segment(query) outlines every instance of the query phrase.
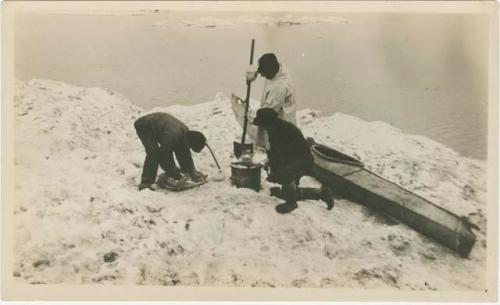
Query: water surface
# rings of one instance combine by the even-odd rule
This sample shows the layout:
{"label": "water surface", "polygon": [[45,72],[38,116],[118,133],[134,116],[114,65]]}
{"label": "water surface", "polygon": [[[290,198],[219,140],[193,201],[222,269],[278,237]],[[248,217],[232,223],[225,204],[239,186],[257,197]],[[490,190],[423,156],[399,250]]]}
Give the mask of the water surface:
{"label": "water surface", "polygon": [[[372,121],[376,120],[385,121],[410,133],[423,135],[443,143],[465,156],[481,159],[486,159],[487,143],[488,21],[486,16],[451,14],[352,14],[330,15],[342,18],[349,22],[309,23],[275,26],[259,24],[228,24],[222,20],[230,21],[243,14],[158,12],[127,16],[105,15],[23,15],[16,18],[15,41],[15,74],[18,79],[46,78],[83,86],[107,87],[122,93],[136,104],[146,108],[176,104],[193,104],[212,100],[217,92],[245,94],[244,72],[249,60],[250,39],[256,38],[256,60],[263,52],[274,52],[290,71],[294,80],[299,109],[310,108],[321,110],[327,115],[337,111]],[[252,97],[260,98],[263,80],[259,79],[252,87]],[[212,24],[195,25],[205,16],[219,18]],[[262,14],[258,16],[282,18],[289,13]],[[324,17],[328,14],[303,14],[314,17]]]}

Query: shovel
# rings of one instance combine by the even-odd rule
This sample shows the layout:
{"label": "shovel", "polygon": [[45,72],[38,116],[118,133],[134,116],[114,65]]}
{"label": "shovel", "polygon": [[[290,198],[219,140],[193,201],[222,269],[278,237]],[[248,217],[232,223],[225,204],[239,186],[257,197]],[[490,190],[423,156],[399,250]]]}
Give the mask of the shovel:
{"label": "shovel", "polygon": [[[251,83],[247,81],[247,92],[245,101],[245,112],[244,119],[243,132],[241,140],[241,143],[237,142],[233,142],[233,147],[236,158],[239,158],[243,152],[248,151],[253,152],[253,143],[245,143],[247,129],[248,119],[248,114],[250,95]],[[250,65],[254,64],[253,63],[254,47],[255,41],[256,40],[252,39],[251,44]]]}

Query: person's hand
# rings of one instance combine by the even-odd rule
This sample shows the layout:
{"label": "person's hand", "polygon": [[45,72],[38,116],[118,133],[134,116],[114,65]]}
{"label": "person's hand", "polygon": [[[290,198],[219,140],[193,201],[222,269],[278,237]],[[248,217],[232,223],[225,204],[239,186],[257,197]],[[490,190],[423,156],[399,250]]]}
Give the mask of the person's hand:
{"label": "person's hand", "polygon": [[281,167],[275,168],[277,167],[271,167],[266,180],[273,183],[277,183],[281,184],[290,177],[293,176],[293,173],[289,173],[286,168]]}
{"label": "person's hand", "polygon": [[270,160],[266,159],[261,162],[260,163],[260,164],[264,170],[268,171],[269,167],[269,161]]}
{"label": "person's hand", "polygon": [[192,181],[195,182],[200,182],[204,181],[207,177],[207,175],[200,172],[196,170],[194,170],[193,173],[192,173],[189,175]]}
{"label": "person's hand", "polygon": [[251,83],[253,81],[257,78],[257,68],[254,66],[252,65],[248,67],[246,71],[246,79],[247,83]]}

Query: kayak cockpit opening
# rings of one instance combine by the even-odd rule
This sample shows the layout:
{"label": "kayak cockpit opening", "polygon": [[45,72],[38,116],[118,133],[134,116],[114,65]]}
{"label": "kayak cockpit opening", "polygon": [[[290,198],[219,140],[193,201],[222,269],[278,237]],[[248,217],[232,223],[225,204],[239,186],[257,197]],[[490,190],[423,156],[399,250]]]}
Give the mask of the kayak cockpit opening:
{"label": "kayak cockpit opening", "polygon": [[345,163],[363,167],[363,163],[356,159],[350,156],[340,152],[332,148],[319,144],[314,144],[310,147],[314,155],[328,161]]}

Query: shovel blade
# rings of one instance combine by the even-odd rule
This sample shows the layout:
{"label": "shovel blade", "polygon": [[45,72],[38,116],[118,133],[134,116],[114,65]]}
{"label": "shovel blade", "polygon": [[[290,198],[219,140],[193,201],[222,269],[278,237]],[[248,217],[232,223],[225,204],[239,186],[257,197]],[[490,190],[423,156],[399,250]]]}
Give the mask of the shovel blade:
{"label": "shovel blade", "polygon": [[240,158],[240,156],[244,153],[242,152],[249,151],[253,154],[253,143],[247,143],[233,142],[234,156],[235,154],[236,158]]}

